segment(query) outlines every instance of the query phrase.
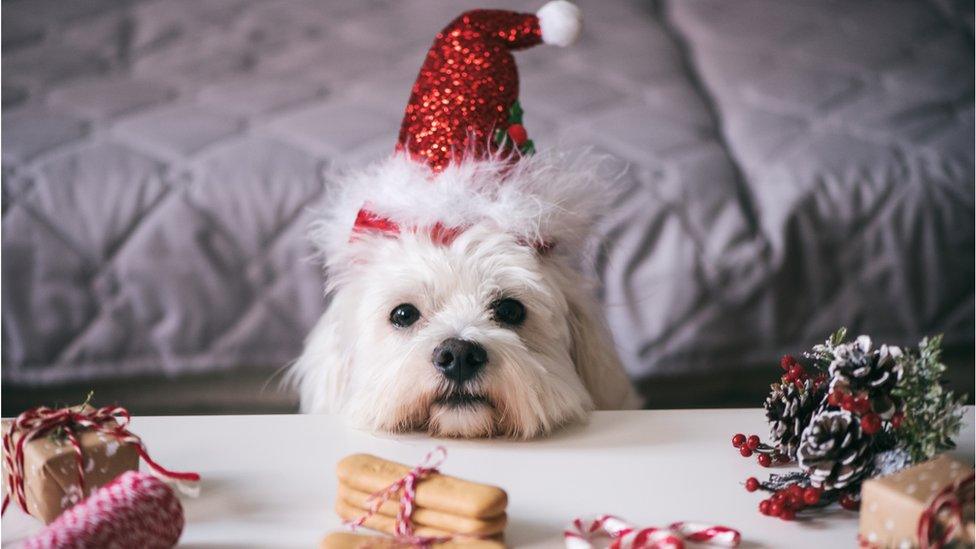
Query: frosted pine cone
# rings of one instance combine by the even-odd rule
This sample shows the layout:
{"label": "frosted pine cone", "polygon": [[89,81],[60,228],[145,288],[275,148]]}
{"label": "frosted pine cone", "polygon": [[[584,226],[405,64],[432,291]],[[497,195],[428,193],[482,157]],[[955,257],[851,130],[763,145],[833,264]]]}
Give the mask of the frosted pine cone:
{"label": "frosted pine cone", "polygon": [[825,393],[825,384],[816,384],[811,380],[806,380],[802,386],[798,387],[793,383],[778,383],[772,385],[772,389],[764,404],[766,415],[770,425],[770,433],[773,444],[779,453],[794,458],[803,431],[809,424],[814,414],[824,397]]}
{"label": "frosted pine cone", "polygon": [[826,491],[837,490],[851,486],[860,481],[872,469],[873,459],[871,448],[871,437],[863,434],[859,422],[849,411],[824,411],[815,417],[802,434],[797,451],[797,460],[810,476],[811,484]]}
{"label": "frosted pine cone", "polygon": [[888,394],[901,377],[903,370],[898,359],[903,355],[899,347],[883,345],[878,349],[873,349],[870,337],[861,335],[854,342],[838,345],[834,350],[834,357],[829,367],[829,373],[831,377],[831,390],[839,388],[847,392],[867,391],[872,397]]}

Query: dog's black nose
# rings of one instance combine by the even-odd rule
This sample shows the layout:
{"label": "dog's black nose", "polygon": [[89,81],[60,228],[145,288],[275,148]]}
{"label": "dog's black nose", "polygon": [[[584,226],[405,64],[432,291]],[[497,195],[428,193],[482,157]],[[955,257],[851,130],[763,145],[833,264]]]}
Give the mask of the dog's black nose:
{"label": "dog's black nose", "polygon": [[474,342],[453,338],[449,338],[440,343],[433,352],[432,359],[434,366],[440,370],[444,376],[458,383],[462,383],[474,377],[488,360],[487,354],[483,347]]}

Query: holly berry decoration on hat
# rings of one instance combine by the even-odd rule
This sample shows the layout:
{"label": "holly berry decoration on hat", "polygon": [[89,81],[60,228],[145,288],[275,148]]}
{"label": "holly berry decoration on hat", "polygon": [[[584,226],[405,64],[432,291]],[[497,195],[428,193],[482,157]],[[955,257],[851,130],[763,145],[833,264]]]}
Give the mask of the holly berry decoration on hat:
{"label": "holly berry decoration on hat", "polygon": [[501,127],[497,127],[494,132],[494,144],[500,148],[509,148],[514,147],[522,154],[531,154],[535,152],[534,143],[528,137],[527,131],[523,125],[523,111],[517,100],[509,109],[507,121],[507,126]]}
{"label": "holly berry decoration on hat", "polygon": [[861,482],[874,476],[889,474],[951,448],[961,425],[961,408],[965,398],[945,389],[942,376],[946,368],[940,361],[941,337],[923,339],[917,351],[905,351],[898,347],[883,345],[875,348],[869,336],[861,336],[850,342],[845,342],[846,330],[842,329],[799,359],[789,355],[781,358],[782,377],[773,385],[764,405],[770,428],[771,443],[764,443],[758,435],[735,434],[731,443],[743,457],[756,455],[760,466],[796,464],[799,468],[788,472],[771,474],[766,482],[750,476],[744,483],[747,492],[762,490],[773,494],[758,505],[760,513],[792,521],[800,511],[825,507],[835,502],[850,510],[858,509]]}

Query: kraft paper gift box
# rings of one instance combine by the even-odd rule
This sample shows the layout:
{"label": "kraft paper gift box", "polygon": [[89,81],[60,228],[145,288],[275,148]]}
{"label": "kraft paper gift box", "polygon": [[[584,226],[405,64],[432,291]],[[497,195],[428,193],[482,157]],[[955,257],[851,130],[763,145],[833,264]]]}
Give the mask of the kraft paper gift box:
{"label": "kraft paper gift box", "polygon": [[[868,480],[862,484],[859,534],[861,539],[868,547],[895,548],[919,547],[918,532],[919,521],[930,506],[932,499],[949,486],[961,481],[973,473],[973,468],[942,455],[933,459],[905,469],[897,473]],[[963,526],[953,536],[957,544],[948,546],[973,547],[973,492],[970,483],[968,488],[962,487],[956,495],[962,507]],[[944,528],[947,517],[940,514],[933,517],[933,528],[938,529]]]}
{"label": "kraft paper gift box", "polygon": [[[79,430],[76,435],[82,449],[84,464],[85,493],[81,494],[74,448],[66,438],[54,431],[41,435],[24,445],[24,489],[28,513],[50,524],[61,512],[79,502],[96,489],[109,482],[125,471],[138,470],[139,456],[133,445],[119,442],[111,435],[90,430]],[[4,435],[11,429],[12,421],[3,421]],[[11,493],[11,505],[18,505]],[[9,484],[5,490],[11,491]]]}

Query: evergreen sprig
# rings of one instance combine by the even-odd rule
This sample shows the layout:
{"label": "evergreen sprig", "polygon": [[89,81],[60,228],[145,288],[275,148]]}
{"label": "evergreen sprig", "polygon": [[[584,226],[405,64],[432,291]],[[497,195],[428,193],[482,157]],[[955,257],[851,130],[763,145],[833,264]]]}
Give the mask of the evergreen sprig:
{"label": "evergreen sprig", "polygon": [[[48,436],[52,441],[60,445],[67,441],[67,432],[62,425],[59,425],[53,429]],[[95,390],[90,390],[87,395],[85,401],[76,407],[83,408],[91,404]],[[72,407],[71,405],[55,405],[54,408],[65,408]]]}
{"label": "evergreen sprig", "polygon": [[901,358],[904,375],[892,391],[893,395],[903,401],[904,421],[898,433],[898,446],[908,451],[914,463],[933,458],[938,453],[955,447],[952,439],[960,431],[966,395],[957,395],[945,387],[942,377],[947,368],[941,360],[942,335],[922,339],[917,352],[906,352]]}
{"label": "evergreen sprig", "polygon": [[841,327],[828,338],[824,343],[815,345],[810,352],[803,353],[806,358],[812,359],[812,366],[822,373],[826,373],[830,364],[834,359],[835,348],[845,342],[847,334],[847,327]]}

